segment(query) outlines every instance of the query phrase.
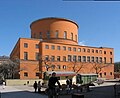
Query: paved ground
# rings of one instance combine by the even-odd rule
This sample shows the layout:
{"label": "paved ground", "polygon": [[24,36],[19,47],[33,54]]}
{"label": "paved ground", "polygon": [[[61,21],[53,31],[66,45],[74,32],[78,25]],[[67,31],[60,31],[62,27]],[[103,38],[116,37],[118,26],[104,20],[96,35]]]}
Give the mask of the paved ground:
{"label": "paved ground", "polygon": [[[6,86],[3,90],[3,88],[4,87],[0,86],[0,98],[48,98],[46,95],[42,94],[34,93],[34,91],[33,87],[27,86]],[[84,93],[84,98],[116,98],[120,98],[120,96],[117,96],[115,97],[114,90],[114,86],[112,86],[116,83],[112,83],[108,82],[110,83],[105,83],[99,86],[99,85],[89,88],[92,90],[89,92],[84,92],[83,95]],[[59,96],[59,98],[68,98],[66,97],[72,98],[72,95],[61,95],[63,96]]]}

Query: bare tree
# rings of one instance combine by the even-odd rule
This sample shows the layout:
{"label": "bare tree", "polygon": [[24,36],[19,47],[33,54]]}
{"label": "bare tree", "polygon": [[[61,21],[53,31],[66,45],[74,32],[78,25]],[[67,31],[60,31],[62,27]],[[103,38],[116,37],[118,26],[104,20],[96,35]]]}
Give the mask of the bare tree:
{"label": "bare tree", "polygon": [[102,69],[111,65],[110,63],[106,63],[102,62],[100,63],[95,62],[91,63],[92,65],[91,70],[95,70],[95,73],[98,74],[100,73]]}

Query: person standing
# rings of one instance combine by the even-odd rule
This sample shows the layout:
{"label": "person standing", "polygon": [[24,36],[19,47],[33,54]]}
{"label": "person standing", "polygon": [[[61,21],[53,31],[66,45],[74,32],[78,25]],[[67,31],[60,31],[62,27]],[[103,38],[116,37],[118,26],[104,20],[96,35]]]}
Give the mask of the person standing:
{"label": "person standing", "polygon": [[49,78],[48,85],[50,92],[49,97],[47,98],[53,98],[56,94],[55,90],[56,86],[54,85],[57,83],[59,87],[60,88],[61,88],[60,81],[59,83],[57,76],[56,78],[56,74],[57,73],[53,72],[51,77]]}
{"label": "person standing", "polygon": [[38,93],[42,92],[41,91],[41,86],[40,82],[42,81],[39,81],[37,85],[38,89]]}
{"label": "person standing", "polygon": [[36,80],[33,86],[35,90],[36,93],[37,89],[37,82]]}

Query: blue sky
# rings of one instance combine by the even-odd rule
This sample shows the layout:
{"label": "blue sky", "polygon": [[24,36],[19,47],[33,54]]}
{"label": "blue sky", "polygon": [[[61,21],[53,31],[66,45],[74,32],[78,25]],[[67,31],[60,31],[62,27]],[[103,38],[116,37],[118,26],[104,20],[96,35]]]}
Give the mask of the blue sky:
{"label": "blue sky", "polygon": [[70,19],[76,22],[79,26],[79,43],[89,46],[100,47],[107,47],[114,48],[114,61],[116,62],[120,61],[120,46],[119,41],[120,43],[120,2],[116,1],[112,1],[108,2],[104,1],[103,2],[99,1],[93,2],[95,1],[83,1],[77,0],[79,1],[70,0],[72,1],[58,0],[0,0],[0,56],[5,55],[9,56],[11,52],[19,38],[20,37],[26,38],[30,38],[30,24],[34,21],[41,18],[50,17],[57,17]]}

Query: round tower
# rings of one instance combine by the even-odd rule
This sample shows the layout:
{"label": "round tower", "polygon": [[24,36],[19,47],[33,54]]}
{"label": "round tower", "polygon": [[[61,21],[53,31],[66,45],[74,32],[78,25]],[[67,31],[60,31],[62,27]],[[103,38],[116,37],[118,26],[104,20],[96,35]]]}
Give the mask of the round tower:
{"label": "round tower", "polygon": [[57,43],[72,44],[78,44],[78,26],[76,22],[66,19],[62,18],[49,17],[51,18],[45,18],[37,20],[31,23],[30,27],[31,29],[31,38],[41,39],[40,40],[40,41],[44,41]]}

